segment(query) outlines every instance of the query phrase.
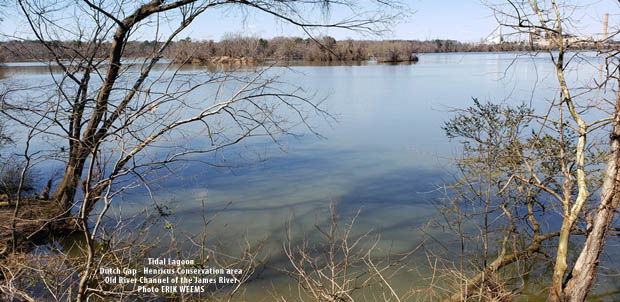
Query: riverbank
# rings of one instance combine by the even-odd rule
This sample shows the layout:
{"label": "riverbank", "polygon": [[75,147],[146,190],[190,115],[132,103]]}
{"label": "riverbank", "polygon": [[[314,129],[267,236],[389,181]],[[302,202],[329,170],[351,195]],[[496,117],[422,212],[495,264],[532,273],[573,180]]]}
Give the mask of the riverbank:
{"label": "riverbank", "polygon": [[[0,258],[4,257],[13,251],[13,247],[20,252],[27,252],[37,245],[43,244],[49,241],[50,237],[65,235],[71,233],[71,228],[69,224],[57,219],[63,213],[59,213],[57,205],[49,200],[44,200],[30,197],[21,201],[18,213],[15,220],[14,218],[15,203],[10,203],[6,200],[0,202]],[[13,232],[13,221],[15,221],[15,232]]]}
{"label": "riverbank", "polygon": [[[217,42],[210,40],[193,41],[189,38],[174,42],[161,56],[172,61],[199,64],[211,63],[234,64],[253,64],[270,60],[283,61],[292,61],[299,60],[319,62],[328,62],[341,61],[345,62],[375,60],[381,62],[409,62],[412,54],[470,52],[544,51],[549,49],[543,45],[524,42],[504,42],[496,44],[476,43],[465,43],[460,41],[435,39],[426,41],[408,40],[385,40],[381,41],[365,40],[337,40],[328,36],[314,39],[294,37],[279,37],[268,39],[238,36],[232,36]],[[36,41],[23,40],[0,42],[0,62],[22,62],[52,60],[51,48],[58,57],[69,60],[92,46],[88,42],[70,41],[56,41],[50,44],[44,45]],[[162,42],[150,41],[132,41],[127,43],[123,53],[124,58],[129,59],[148,58],[162,46]],[[604,48],[619,48],[619,43],[612,41],[603,44],[595,43],[570,45],[570,49],[593,50]],[[108,54],[102,51],[97,58],[106,58]],[[106,42],[101,42],[100,49],[106,49]]]}

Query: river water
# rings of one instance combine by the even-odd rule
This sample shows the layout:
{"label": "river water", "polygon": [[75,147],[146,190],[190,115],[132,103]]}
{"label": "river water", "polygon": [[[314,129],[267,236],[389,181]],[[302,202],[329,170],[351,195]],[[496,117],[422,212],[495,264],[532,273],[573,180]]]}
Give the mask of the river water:
{"label": "river water", "polygon": [[[459,142],[448,140],[440,126],[453,115],[453,108],[465,108],[473,104],[472,99],[515,105],[529,104],[540,112],[558,93],[556,79],[547,54],[529,55],[513,53],[457,53],[453,54],[423,54],[418,64],[396,65],[382,65],[367,63],[358,65],[318,66],[300,64],[284,67],[273,67],[271,71],[282,75],[280,80],[299,86],[315,95],[315,99],[325,99],[322,105],[334,118],[310,117],[309,122],[321,136],[312,135],[302,127],[294,128],[300,136],[279,138],[280,147],[263,140],[257,140],[229,150],[225,168],[188,163],[173,174],[151,186],[151,191],[158,203],[173,214],[165,218],[170,224],[157,226],[162,234],[167,233],[171,225],[178,237],[197,234],[203,231],[203,204],[208,218],[217,213],[217,217],[209,225],[208,239],[232,250],[244,237],[254,241],[265,240],[265,252],[270,255],[274,267],[283,261],[282,244],[289,226],[297,238],[317,236],[314,224],[325,222],[329,216],[329,203],[335,201],[338,214],[345,222],[361,209],[354,232],[360,233],[371,230],[381,236],[382,247],[401,252],[414,247],[430,235],[443,236],[441,230],[424,227],[437,216],[434,204],[443,194],[442,186],[452,181],[453,159],[459,155]],[[117,198],[112,216],[126,215],[153,204],[145,189],[134,189]],[[27,81],[47,77],[50,71],[36,64],[11,64],[3,68],[4,81]],[[597,60],[589,59],[573,65],[577,68],[570,76],[571,83],[587,83],[600,77]],[[428,264],[426,255],[414,256],[421,267]],[[272,283],[277,277],[256,285],[256,292]],[[416,277],[397,281],[404,287],[410,285]],[[606,283],[620,283],[617,276]],[[428,243],[432,250],[439,246]]]}

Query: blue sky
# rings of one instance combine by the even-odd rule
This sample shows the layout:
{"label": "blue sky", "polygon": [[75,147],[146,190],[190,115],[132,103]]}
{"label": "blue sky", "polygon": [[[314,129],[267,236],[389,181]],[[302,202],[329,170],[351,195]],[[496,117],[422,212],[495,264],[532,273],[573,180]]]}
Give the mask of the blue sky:
{"label": "blue sky", "polygon": [[[440,39],[450,39],[468,42],[477,42],[487,37],[496,28],[497,24],[490,9],[484,6],[480,0],[409,0],[404,3],[414,12],[393,28],[391,33],[380,37],[361,35],[355,32],[339,30],[322,30],[316,34],[325,34],[333,36],[338,39],[350,38],[357,39],[413,39],[417,40]],[[305,35],[300,29],[278,20],[274,17],[261,12],[217,9],[207,12],[198,18],[181,36],[199,40],[218,40],[225,35],[231,33],[238,33],[268,38],[279,36],[301,36]],[[600,0],[598,1],[570,1],[577,4],[588,5],[587,9],[580,10],[575,16],[582,24],[584,34],[598,33],[602,31],[602,21],[605,13],[610,13],[609,23],[611,27],[620,25],[620,6],[617,0]],[[3,34],[23,36],[19,29],[27,28],[13,14],[9,14],[1,24]],[[152,33],[147,31],[133,37],[138,40],[152,40]],[[341,10],[333,10],[331,14],[332,20],[347,14]]]}
{"label": "blue sky", "polygon": [[[464,0],[460,1],[450,0],[411,0],[405,2],[414,13],[408,16],[392,29],[391,33],[381,37],[364,36],[354,32],[343,30],[325,29],[320,32],[340,39],[349,38],[357,39],[376,38],[399,39],[415,39],[419,40],[434,39],[451,39],[465,41],[477,41],[484,38],[494,30],[497,25],[490,11],[477,0]],[[217,10],[207,14],[198,19],[195,24],[188,29],[185,35],[193,38],[217,40],[227,33],[242,33],[270,38],[277,36],[304,36],[304,32],[298,28],[278,20],[274,17],[261,12],[250,12],[245,15],[237,11],[228,11]],[[333,20],[347,13],[337,10],[330,13]]]}

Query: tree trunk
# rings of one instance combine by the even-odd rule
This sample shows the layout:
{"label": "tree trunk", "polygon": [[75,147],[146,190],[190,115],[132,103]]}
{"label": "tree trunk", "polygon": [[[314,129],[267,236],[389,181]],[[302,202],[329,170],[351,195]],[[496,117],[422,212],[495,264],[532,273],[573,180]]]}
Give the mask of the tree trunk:
{"label": "tree trunk", "polygon": [[[70,214],[86,160],[91,149],[86,146],[95,146],[106,133],[110,125],[106,125],[98,130],[98,128],[107,111],[109,98],[114,84],[117,79],[121,63],[120,62],[122,56],[123,42],[130,27],[119,26],[115,34],[114,39],[110,47],[109,62],[105,80],[98,92],[94,110],[88,122],[87,127],[80,141],[74,142],[70,150],[69,159],[67,163],[65,173],[63,178],[54,194],[54,200],[56,200],[64,213],[68,216]],[[73,133],[77,138],[80,133]]]}
{"label": "tree trunk", "polygon": [[80,147],[77,144],[71,152],[67,163],[65,172],[63,178],[54,193],[53,200],[55,200],[58,204],[65,217],[70,215],[71,211],[82,174],[84,165],[87,157],[87,152],[82,151]]}
{"label": "tree trunk", "polygon": [[605,245],[605,238],[609,229],[619,202],[620,196],[620,175],[619,171],[620,163],[620,91],[616,102],[610,146],[610,155],[607,165],[601,195],[601,201],[599,206],[593,219],[592,226],[582,250],[578,257],[571,274],[572,276],[567,283],[564,291],[565,297],[565,301],[578,302],[584,301],[590,289],[597,270],[600,255]]}
{"label": "tree trunk", "polygon": [[562,302],[564,294],[563,289],[563,279],[568,266],[566,260],[568,253],[568,244],[572,225],[569,221],[569,218],[565,216],[562,226],[557,247],[556,260],[554,267],[552,279],[552,284],[549,290],[549,295],[547,299],[548,302]]}

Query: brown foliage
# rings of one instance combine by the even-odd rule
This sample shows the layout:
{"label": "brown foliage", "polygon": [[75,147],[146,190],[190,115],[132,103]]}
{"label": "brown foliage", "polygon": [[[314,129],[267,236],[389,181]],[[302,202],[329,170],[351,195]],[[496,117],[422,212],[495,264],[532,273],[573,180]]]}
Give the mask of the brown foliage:
{"label": "brown foliage", "polygon": [[[290,61],[298,60],[328,62],[337,61],[357,61],[376,60],[380,62],[395,62],[410,61],[413,53],[471,52],[519,51],[531,50],[532,46],[525,43],[507,42],[495,45],[457,42],[453,40],[434,40],[426,41],[404,40],[391,40],[377,41],[345,39],[339,41],[329,36],[311,38],[287,37],[276,37],[268,40],[256,37],[249,37],[238,34],[227,34],[219,41],[208,40],[194,41],[190,37],[174,42],[165,53],[164,57],[179,63],[200,64],[217,63],[226,57],[231,62],[249,63],[260,62],[267,60]],[[0,61],[48,61],[54,58],[47,48],[38,41],[23,41],[0,42]],[[162,46],[160,41],[128,41],[123,51],[123,58],[147,58],[154,50]],[[87,48],[89,42],[71,41],[57,41],[50,44],[62,58],[71,59],[77,46]],[[101,53],[101,58],[106,55]]]}

